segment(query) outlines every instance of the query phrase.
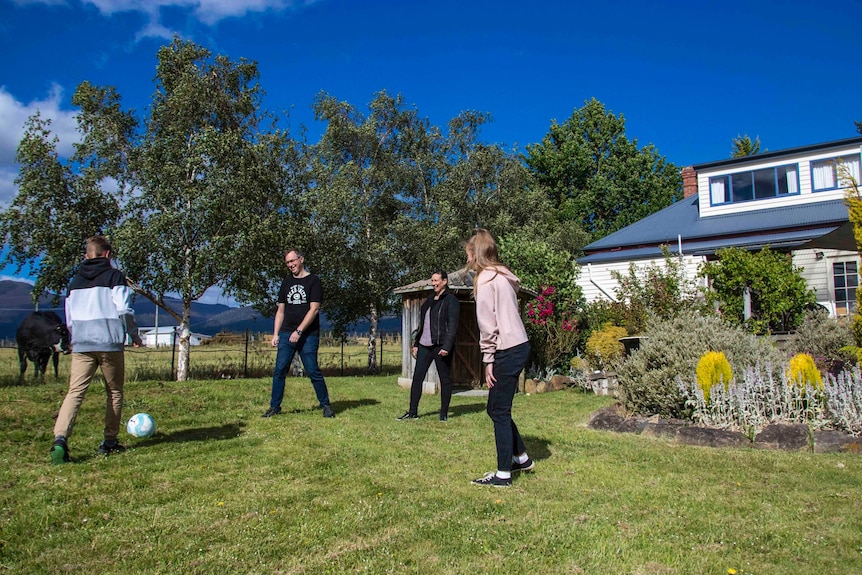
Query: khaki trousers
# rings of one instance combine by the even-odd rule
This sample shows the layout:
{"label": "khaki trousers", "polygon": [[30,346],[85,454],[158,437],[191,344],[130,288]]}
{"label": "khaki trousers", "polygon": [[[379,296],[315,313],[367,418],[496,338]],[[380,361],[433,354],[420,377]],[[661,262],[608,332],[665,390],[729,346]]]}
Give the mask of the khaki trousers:
{"label": "khaki trousers", "polygon": [[54,435],[69,438],[72,433],[77,415],[87,390],[98,368],[100,367],[105,380],[106,400],[104,438],[108,440],[116,439],[120,428],[123,397],[124,375],[124,351],[98,352],[72,353],[70,381],[68,393],[65,397],[54,426]]}

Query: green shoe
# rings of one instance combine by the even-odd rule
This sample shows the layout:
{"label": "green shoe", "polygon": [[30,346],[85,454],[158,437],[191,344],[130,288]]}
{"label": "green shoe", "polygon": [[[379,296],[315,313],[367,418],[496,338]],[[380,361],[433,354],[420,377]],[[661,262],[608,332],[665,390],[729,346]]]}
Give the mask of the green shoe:
{"label": "green shoe", "polygon": [[66,444],[57,442],[51,448],[50,453],[51,463],[55,465],[63,464],[71,461],[68,448]]}

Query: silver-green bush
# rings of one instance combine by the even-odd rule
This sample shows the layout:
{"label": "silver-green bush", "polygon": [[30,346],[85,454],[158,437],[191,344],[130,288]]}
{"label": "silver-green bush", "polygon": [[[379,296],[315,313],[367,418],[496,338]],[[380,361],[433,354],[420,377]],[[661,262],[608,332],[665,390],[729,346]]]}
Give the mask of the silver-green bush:
{"label": "silver-green bush", "polygon": [[692,416],[692,407],[686,405],[686,398],[677,384],[677,377],[687,381],[695,376],[698,359],[708,351],[720,351],[725,353],[735,373],[742,373],[746,368],[756,365],[783,366],[784,357],[767,338],[759,338],[714,316],[709,316],[689,312],[668,320],[650,319],[639,349],[623,362],[618,374],[619,383],[626,409],[633,413],[643,415],[657,415],[687,419]]}
{"label": "silver-green bush", "polygon": [[853,334],[849,322],[843,319],[839,320],[829,316],[825,310],[808,312],[800,325],[788,340],[786,350],[790,356],[800,353],[808,353],[813,357],[817,366],[820,370],[836,375],[843,371],[845,367],[855,363],[855,357],[853,353],[841,349],[854,344]]}
{"label": "silver-green bush", "polygon": [[716,385],[711,389],[708,402],[694,378],[679,378],[677,382],[681,393],[686,399],[686,404],[692,411],[692,420],[710,426],[742,431],[753,438],[757,431],[770,423],[806,423],[814,429],[836,429],[854,435],[862,435],[862,377],[858,368],[839,373],[837,377],[828,374],[820,390],[809,384],[803,387],[787,379],[786,374],[776,375],[771,368],[762,369],[755,367],[747,369],[726,388],[722,385]]}

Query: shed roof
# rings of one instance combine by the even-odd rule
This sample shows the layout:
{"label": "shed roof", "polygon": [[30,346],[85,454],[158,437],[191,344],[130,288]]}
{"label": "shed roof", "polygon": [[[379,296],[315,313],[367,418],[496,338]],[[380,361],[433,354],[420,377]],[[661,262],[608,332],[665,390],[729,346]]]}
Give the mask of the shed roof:
{"label": "shed roof", "polygon": [[[462,268],[452,272],[447,272],[448,279],[447,283],[449,290],[455,293],[465,293],[472,292],[473,288],[473,279],[475,276],[475,272],[466,270],[466,268]],[[433,290],[429,279],[424,279],[400,287],[394,288],[392,293],[399,294],[405,294]],[[519,293],[535,297],[537,296],[537,292],[524,286],[520,286]]]}

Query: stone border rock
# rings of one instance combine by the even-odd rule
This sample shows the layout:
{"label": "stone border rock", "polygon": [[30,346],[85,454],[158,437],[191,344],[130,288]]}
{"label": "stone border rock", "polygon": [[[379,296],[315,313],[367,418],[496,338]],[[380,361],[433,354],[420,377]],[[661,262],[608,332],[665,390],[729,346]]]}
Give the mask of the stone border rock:
{"label": "stone border rock", "polygon": [[804,424],[770,424],[758,433],[753,442],[746,436],[739,432],[697,426],[688,421],[673,419],[663,419],[656,416],[648,418],[626,416],[621,406],[617,404],[597,411],[591,417],[587,427],[595,430],[628,433],[668,439],[679,444],[712,447],[750,447],[758,449],[778,449],[819,453],[847,453],[862,454],[862,437],[854,437],[838,431],[828,430],[818,430],[810,434],[808,426]]}

